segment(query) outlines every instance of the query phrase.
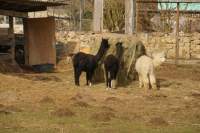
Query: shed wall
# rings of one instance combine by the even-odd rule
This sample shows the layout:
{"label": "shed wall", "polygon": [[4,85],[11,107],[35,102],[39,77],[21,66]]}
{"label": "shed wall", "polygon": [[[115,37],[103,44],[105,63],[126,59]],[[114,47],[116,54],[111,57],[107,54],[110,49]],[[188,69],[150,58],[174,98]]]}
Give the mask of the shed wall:
{"label": "shed wall", "polygon": [[25,46],[26,60],[26,64],[30,65],[49,64],[56,64],[56,59],[55,40],[55,22],[54,18],[50,18],[33,18],[25,19],[24,26],[26,42]]}

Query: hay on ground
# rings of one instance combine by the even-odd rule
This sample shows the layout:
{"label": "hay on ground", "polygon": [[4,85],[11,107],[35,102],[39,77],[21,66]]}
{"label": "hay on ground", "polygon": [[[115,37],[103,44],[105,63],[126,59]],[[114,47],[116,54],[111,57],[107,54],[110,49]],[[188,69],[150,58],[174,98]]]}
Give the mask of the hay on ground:
{"label": "hay on ground", "polygon": [[0,61],[0,72],[3,73],[18,73],[22,72],[22,70],[18,64],[17,63],[13,64],[12,63],[1,60]]}

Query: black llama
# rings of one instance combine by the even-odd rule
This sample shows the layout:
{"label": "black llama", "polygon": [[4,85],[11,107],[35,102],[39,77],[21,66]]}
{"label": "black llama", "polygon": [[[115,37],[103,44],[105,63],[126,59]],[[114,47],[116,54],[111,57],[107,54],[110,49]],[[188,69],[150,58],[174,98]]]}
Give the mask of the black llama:
{"label": "black llama", "polygon": [[80,85],[79,80],[80,76],[82,72],[82,71],[86,72],[86,78],[87,82],[86,84],[91,86],[91,83],[94,72],[97,67],[98,63],[104,55],[108,49],[109,48],[108,39],[102,39],[100,48],[99,49],[96,55],[87,54],[82,52],[80,52],[74,55],[73,59],[74,75],[75,81],[75,85],[79,86]]}
{"label": "black llama", "polygon": [[111,82],[116,81],[117,75],[119,70],[120,64],[120,58],[121,58],[123,53],[123,49],[122,42],[118,42],[117,44],[116,42],[116,54],[115,56],[113,55],[112,54],[107,56],[104,62],[105,75],[106,81],[106,85],[108,89],[110,88],[111,90],[111,86],[113,88],[117,87]]}

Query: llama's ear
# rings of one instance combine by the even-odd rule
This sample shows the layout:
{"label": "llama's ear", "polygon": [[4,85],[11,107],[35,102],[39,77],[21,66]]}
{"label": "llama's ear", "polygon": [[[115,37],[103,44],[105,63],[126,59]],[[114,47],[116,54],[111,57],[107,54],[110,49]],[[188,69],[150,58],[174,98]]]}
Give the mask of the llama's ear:
{"label": "llama's ear", "polygon": [[118,44],[121,48],[122,44],[120,41]]}
{"label": "llama's ear", "polygon": [[123,43],[123,42],[121,38],[119,40],[120,45],[121,44]]}

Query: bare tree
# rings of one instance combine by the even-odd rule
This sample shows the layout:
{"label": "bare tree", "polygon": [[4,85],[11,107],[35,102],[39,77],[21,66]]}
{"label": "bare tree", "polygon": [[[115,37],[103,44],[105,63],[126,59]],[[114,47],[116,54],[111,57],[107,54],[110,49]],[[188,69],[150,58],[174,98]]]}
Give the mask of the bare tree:
{"label": "bare tree", "polygon": [[105,28],[106,28],[110,31],[112,32],[117,31],[122,31],[125,25],[125,4],[124,0],[105,0],[104,9],[104,24]]}

